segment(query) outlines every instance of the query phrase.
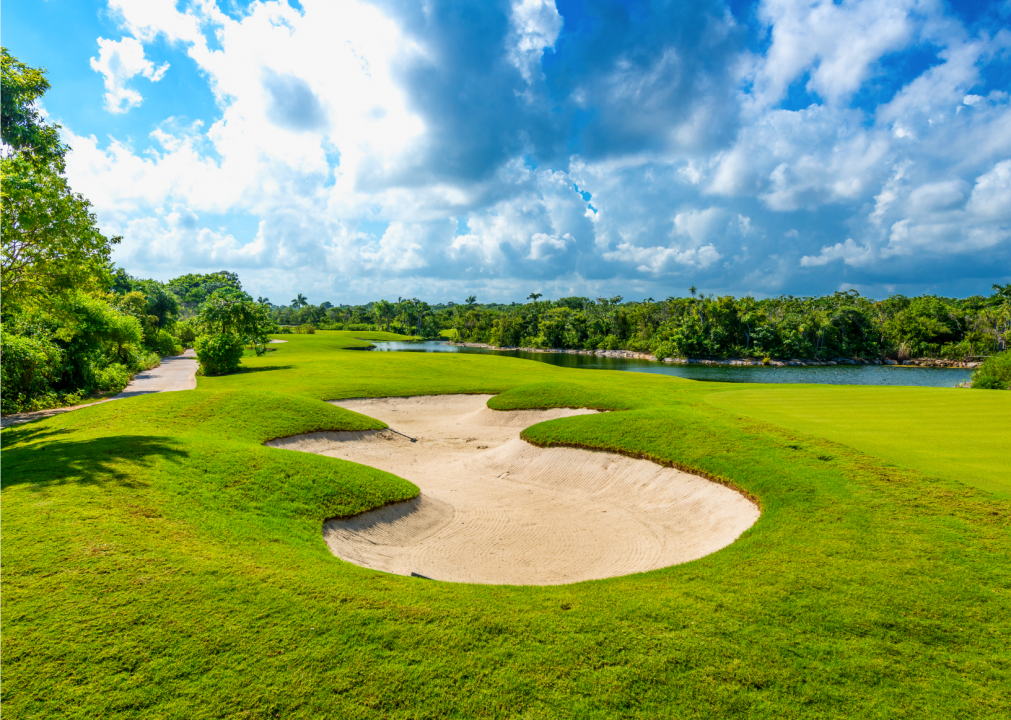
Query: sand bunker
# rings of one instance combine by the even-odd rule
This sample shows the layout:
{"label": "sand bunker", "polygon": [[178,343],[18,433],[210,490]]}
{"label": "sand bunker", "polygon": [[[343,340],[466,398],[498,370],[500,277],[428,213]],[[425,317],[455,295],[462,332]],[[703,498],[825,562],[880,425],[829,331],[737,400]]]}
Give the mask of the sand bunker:
{"label": "sand bunker", "polygon": [[487,395],[457,395],[339,401],[335,404],[384,421],[392,429],[366,432],[316,433],[271,441],[269,445],[341,458],[383,469],[415,483],[422,490],[419,498],[324,524],[324,537],[335,555],[355,564],[397,574],[417,574],[439,580],[474,583],[550,585],[611,577],[660,568],[702,557],[730,544],[759,518],[758,507],[735,491],[697,476],[620,455],[567,448],[541,449],[519,439],[521,429],[545,420],[593,412],[588,410],[496,411],[486,408]]}

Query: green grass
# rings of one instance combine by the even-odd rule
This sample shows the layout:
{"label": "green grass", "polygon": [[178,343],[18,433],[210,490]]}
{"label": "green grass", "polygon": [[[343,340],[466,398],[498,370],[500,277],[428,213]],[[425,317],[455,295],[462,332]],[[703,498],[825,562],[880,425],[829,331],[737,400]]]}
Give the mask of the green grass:
{"label": "green grass", "polygon": [[823,437],[880,457],[903,466],[960,481],[1011,498],[1011,459],[1008,454],[1011,441],[1011,397],[996,390],[969,391],[949,388],[842,386],[821,385],[753,389],[709,394],[706,399],[713,405],[799,431]]}
{"label": "green grass", "polygon": [[[352,352],[359,332],[293,336],[234,376],[200,379],[196,391],[145,396],[108,403],[3,431],[2,620],[4,713],[12,717],[192,718],[635,717],[997,717],[1011,715],[1011,525],[1011,502],[950,477],[904,468],[829,439],[713,405],[740,388],[643,374],[570,370],[536,362],[481,355]],[[261,446],[265,439],[316,430],[374,428],[376,421],[324,403],[325,398],[436,392],[502,393],[490,403],[499,408],[587,405],[616,411],[547,422],[524,431],[531,442],[611,449],[690,469],[738,487],[760,500],[763,517],[732,546],[698,561],[644,574],[558,587],[456,585],[382,574],[342,562],[330,554],[321,538],[321,521],[412,496],[417,488],[386,473],[343,461]],[[920,418],[914,401],[900,421],[914,427]],[[997,399],[981,412],[1000,412]],[[996,443],[1006,455],[1011,438]]]}

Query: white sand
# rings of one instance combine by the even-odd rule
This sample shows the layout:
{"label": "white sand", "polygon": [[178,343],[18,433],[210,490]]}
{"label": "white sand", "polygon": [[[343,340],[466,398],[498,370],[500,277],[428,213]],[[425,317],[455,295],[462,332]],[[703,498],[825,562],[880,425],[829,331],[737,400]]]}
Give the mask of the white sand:
{"label": "white sand", "polygon": [[521,429],[545,420],[593,412],[588,410],[496,411],[486,408],[487,394],[340,401],[335,404],[385,421],[392,430],[350,433],[316,433],[272,441],[268,445],[337,457],[383,469],[417,484],[422,492],[417,499],[324,524],[324,537],[336,556],[362,566],[405,575],[413,572],[434,579],[468,583],[550,585],[617,576],[669,566],[702,557],[730,544],[759,518],[758,507],[735,491],[697,476],[619,455],[568,448],[540,449],[519,439]]}

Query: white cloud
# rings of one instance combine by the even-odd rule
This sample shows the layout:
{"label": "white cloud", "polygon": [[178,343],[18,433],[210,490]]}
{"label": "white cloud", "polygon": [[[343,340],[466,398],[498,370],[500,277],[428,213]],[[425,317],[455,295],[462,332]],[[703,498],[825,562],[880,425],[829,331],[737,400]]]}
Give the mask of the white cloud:
{"label": "white cloud", "polygon": [[691,245],[695,247],[700,246],[722,230],[726,228],[727,222],[726,212],[720,208],[712,207],[702,210],[690,210],[678,213],[674,217],[674,226],[671,236],[678,235],[690,238]]}
{"label": "white cloud", "polygon": [[1011,160],[1005,160],[996,164],[993,169],[977,178],[968,205],[968,210],[974,215],[983,219],[1000,222],[1011,220]]}
{"label": "white cloud", "polygon": [[792,82],[809,73],[806,89],[832,103],[848,99],[874,71],[874,64],[886,53],[901,48],[910,40],[918,21],[916,15],[932,5],[931,0],[899,0],[883,4],[874,0],[852,0],[838,4],[830,0],[764,0],[757,9],[758,16],[771,30],[772,45],[754,72],[754,99],[764,105],[775,103],[785,95]]}
{"label": "white cloud", "polygon": [[575,242],[573,238],[568,232],[561,237],[539,233],[535,233],[531,238],[530,247],[530,251],[525,259],[539,261],[546,261],[551,259],[558,254],[565,251],[568,245]]}
{"label": "white cloud", "polygon": [[[499,17],[491,4],[474,10],[494,20],[473,29],[500,35],[470,37],[430,8],[417,12],[360,1],[303,0],[301,12],[275,0],[253,3],[239,16],[226,15],[210,0],[178,5],[176,0],[109,0],[127,36],[115,42],[102,39],[93,67],[105,76],[108,107],[123,112],[143,100],[130,80],[158,80],[165,71],[146,58],[143,47],[156,39],[189,56],[217,99],[218,115],[203,123],[168,117],[144,137],[104,139],[72,134],[73,123],[61,118],[71,147],[68,169],[74,187],[93,201],[104,229],[126,236],[115,257],[135,272],[167,276],[179,269],[240,267],[266,289],[288,281],[355,294],[387,289],[424,295],[477,285],[503,295],[527,283],[571,293],[663,294],[673,276],[736,292],[788,288],[794,274],[823,277],[829,288],[880,268],[1007,246],[1011,179],[1011,109],[1006,92],[988,86],[980,69],[1011,49],[1011,32],[971,35],[934,0],[901,0],[886,5],[865,0],[764,0],[757,14],[772,43],[766,56],[749,55],[728,39],[741,29],[729,14],[705,20],[689,43],[666,31],[613,49],[603,47],[621,28],[609,28],[574,66],[564,64],[578,33],[559,43],[564,22],[552,0],[514,0]],[[938,48],[933,66],[886,92],[868,82],[895,79],[881,62],[889,53]],[[732,51],[740,87],[707,85],[728,79],[696,69]],[[799,81],[814,97],[809,108],[783,110],[781,99]],[[581,113],[605,119],[597,135],[584,135],[564,123]],[[210,216],[246,217],[244,230],[224,230]],[[385,231],[358,232],[365,221],[380,222]],[[552,66],[571,77],[550,76]]]}
{"label": "white cloud", "polygon": [[849,237],[843,243],[822,247],[820,254],[816,256],[803,256],[799,264],[803,267],[813,267],[822,266],[834,261],[841,260],[847,265],[858,267],[868,265],[877,258],[873,248],[865,245],[859,245]]}
{"label": "white cloud", "polygon": [[515,0],[512,5],[511,19],[512,33],[509,39],[509,59],[519,70],[525,80],[529,82],[542,76],[540,68],[541,60],[544,50],[553,46],[562,28],[563,22],[553,0]]}
{"label": "white cloud", "polygon": [[366,270],[397,273],[423,268],[428,265],[428,261],[424,256],[425,245],[427,245],[428,228],[417,224],[411,225],[398,222],[391,224],[378,242],[373,242],[361,247],[362,267]]}
{"label": "white cloud", "polygon": [[693,268],[707,268],[723,257],[713,244],[683,249],[675,247],[639,247],[623,242],[613,251],[603,254],[604,260],[635,264],[638,271],[658,276]]}
{"label": "white cloud", "polygon": [[118,41],[98,37],[99,57],[90,59],[91,68],[104,76],[104,84],[106,89],[105,100],[106,109],[113,113],[124,113],[143,102],[141,94],[134,89],[127,87],[127,82],[139,74],[152,82],[159,82],[170,66],[167,62],[157,67],[145,57],[143,45],[136,38],[126,37]]}

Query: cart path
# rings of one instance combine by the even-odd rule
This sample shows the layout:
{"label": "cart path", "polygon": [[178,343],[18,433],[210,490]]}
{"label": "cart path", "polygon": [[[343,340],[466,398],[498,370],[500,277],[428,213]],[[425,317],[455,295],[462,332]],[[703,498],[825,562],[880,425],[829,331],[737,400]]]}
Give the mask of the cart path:
{"label": "cart path", "polygon": [[105,402],[152,393],[191,390],[196,388],[196,379],[195,374],[198,366],[193,349],[188,349],[182,355],[162,357],[158,367],[138,373],[122,392],[110,398],[91,403],[9,415],[0,419],[0,427],[6,427],[56,415]]}
{"label": "cart path", "polygon": [[112,398],[112,400],[159,392],[169,392],[195,389],[197,364],[193,348],[186,350],[181,356],[170,356],[161,358],[161,363],[158,367],[138,373],[122,392]]}

